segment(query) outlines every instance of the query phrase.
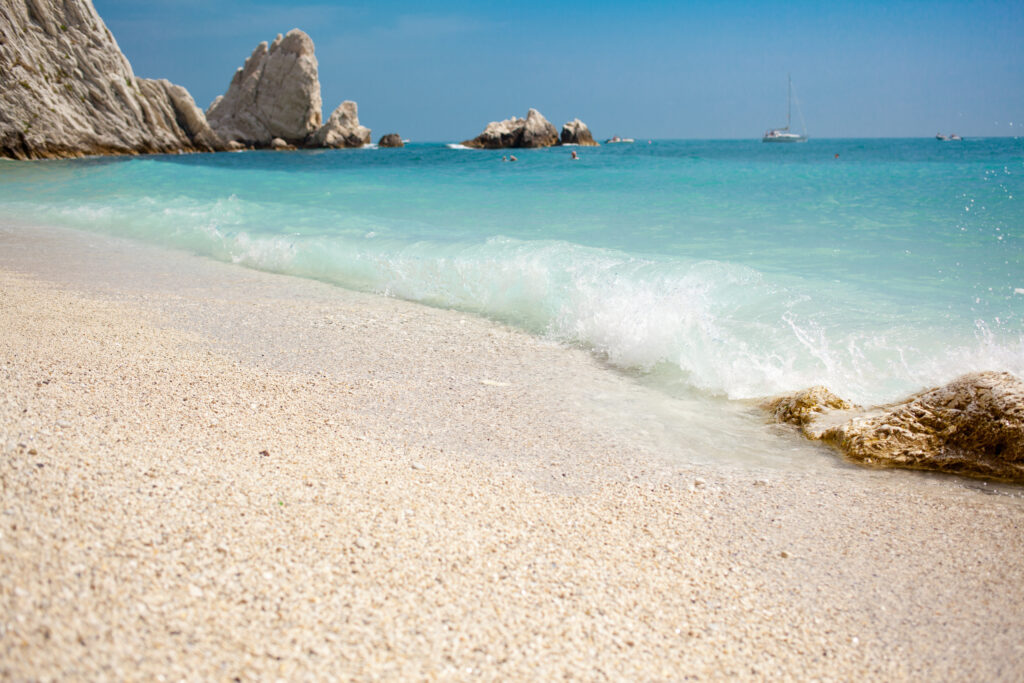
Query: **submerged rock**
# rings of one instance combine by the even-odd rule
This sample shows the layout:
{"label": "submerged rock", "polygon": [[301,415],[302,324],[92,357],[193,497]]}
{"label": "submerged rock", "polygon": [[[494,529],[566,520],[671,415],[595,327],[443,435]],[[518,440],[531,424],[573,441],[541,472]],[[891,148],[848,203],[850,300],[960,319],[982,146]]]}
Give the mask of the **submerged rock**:
{"label": "submerged rock", "polygon": [[359,124],[357,104],[353,101],[345,101],[335,109],[327,121],[313,136],[309,142],[309,146],[335,148],[344,148],[361,147],[370,143],[371,137],[371,130]]}
{"label": "submerged rock", "polygon": [[271,45],[261,42],[233,77],[226,93],[215,100],[205,114],[212,128],[224,139],[257,146],[268,146],[274,138],[280,138],[292,145],[302,145],[320,127],[322,120],[322,105],[317,63],[312,39],[300,29],[293,29],[284,36],[278,35]]}
{"label": "submerged rock", "polygon": [[399,134],[395,133],[390,134],[387,134],[381,137],[378,143],[378,147],[385,148],[400,148],[405,146]]}
{"label": "submerged rock", "polygon": [[538,110],[530,108],[526,119],[514,118],[489,123],[483,132],[475,138],[461,143],[468,147],[484,149],[519,148],[534,148],[555,146],[559,142],[558,131]]}
{"label": "submerged rock", "polygon": [[573,144],[583,146],[598,146],[598,144],[594,139],[587,125],[577,118],[563,125],[560,137],[560,144],[564,145]]}
{"label": "submerged rock", "polygon": [[871,466],[934,470],[974,476],[991,477],[1024,483],[1024,382],[1013,374],[1005,372],[982,372],[965,375],[944,386],[920,392],[899,403],[848,413],[854,407],[820,387],[786,397],[775,398],[761,405],[779,420],[797,424],[809,438],[822,440],[836,447],[851,460]]}
{"label": "submerged rock", "polygon": [[0,156],[18,159],[66,157],[100,154],[126,154],[213,151],[226,148],[185,89],[166,81],[136,78],[128,61],[89,0],[12,0],[0,13]]}

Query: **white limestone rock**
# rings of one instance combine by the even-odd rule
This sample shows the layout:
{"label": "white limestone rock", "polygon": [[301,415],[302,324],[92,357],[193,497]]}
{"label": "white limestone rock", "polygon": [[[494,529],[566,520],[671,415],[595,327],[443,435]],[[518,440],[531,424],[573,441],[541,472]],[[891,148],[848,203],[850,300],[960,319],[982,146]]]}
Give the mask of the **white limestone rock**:
{"label": "white limestone rock", "polygon": [[207,120],[221,138],[247,145],[268,146],[274,138],[280,138],[292,145],[303,145],[320,127],[322,120],[322,105],[317,63],[312,39],[300,29],[293,29],[284,36],[278,35],[269,48],[266,42],[260,43],[242,67],[237,70],[226,93],[214,100],[206,113]]}
{"label": "white limestone rock", "polygon": [[152,115],[164,130],[171,130],[176,126],[187,134],[196,151],[218,151],[226,148],[225,143],[211,128],[203,112],[195,103],[191,95],[184,87],[171,83],[165,79],[154,80],[139,78],[137,82],[142,92],[147,95],[146,99],[153,108]]}
{"label": "white limestone rock", "polygon": [[559,141],[558,131],[539,111],[531,108],[528,113],[523,130],[520,146],[528,148],[545,147],[557,145]]}
{"label": "white limestone rock", "polygon": [[513,148],[518,146],[518,142],[521,138],[521,132],[526,120],[516,117],[505,120],[490,122],[482,133],[472,140],[463,141],[462,145],[468,147],[486,149]]}
{"label": "white limestone rock", "polygon": [[327,121],[312,137],[308,145],[314,147],[343,148],[361,147],[370,144],[372,130],[359,124],[357,103],[353,101],[345,101],[336,108]]}
{"label": "white limestone rock", "polygon": [[468,147],[486,149],[551,147],[559,143],[558,131],[539,111],[531,108],[525,119],[515,117],[501,121],[489,123],[483,132],[474,139],[465,141],[461,144]]}
{"label": "white limestone rock", "polygon": [[565,145],[572,144],[582,146],[598,146],[598,144],[594,139],[587,125],[577,118],[563,125],[560,137],[560,144]]}
{"label": "white limestone rock", "polygon": [[0,11],[0,156],[18,159],[69,157],[98,154],[126,154],[223,150],[224,144],[211,129],[185,89],[166,82],[135,78],[131,66],[89,0],[8,0]]}

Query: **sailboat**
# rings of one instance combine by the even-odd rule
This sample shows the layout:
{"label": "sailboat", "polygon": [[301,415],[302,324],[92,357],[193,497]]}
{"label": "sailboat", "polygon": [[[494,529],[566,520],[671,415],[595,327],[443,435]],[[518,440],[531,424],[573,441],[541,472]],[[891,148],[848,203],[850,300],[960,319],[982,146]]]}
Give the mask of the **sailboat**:
{"label": "sailboat", "polygon": [[[792,102],[792,91],[791,78],[787,77],[788,81],[787,116],[787,123],[785,127],[781,128],[774,128],[767,131],[762,138],[762,142],[806,142],[808,138],[806,134],[806,128],[804,125],[804,134],[798,134],[790,131],[790,125]],[[801,121],[803,124],[803,119],[798,102],[797,106]]]}

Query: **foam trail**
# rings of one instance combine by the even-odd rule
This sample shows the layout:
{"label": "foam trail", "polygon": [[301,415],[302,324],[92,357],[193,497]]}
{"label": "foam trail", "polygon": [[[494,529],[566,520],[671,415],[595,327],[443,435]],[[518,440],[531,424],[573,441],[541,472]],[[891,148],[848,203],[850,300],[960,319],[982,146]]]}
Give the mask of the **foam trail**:
{"label": "foam trail", "polygon": [[1024,373],[1024,341],[972,327],[953,331],[900,324],[904,312],[899,307],[863,309],[820,283],[782,283],[748,267],[720,262],[647,259],[555,241],[534,243],[495,237],[482,244],[403,243],[384,240],[300,240],[237,234],[219,237],[221,250],[236,263],[320,279],[433,305],[460,309],[514,324],[557,341],[590,348],[616,366],[648,373],[667,363],[694,389],[735,399],[757,397],[822,383],[857,401],[878,402],[972,369],[998,367]]}

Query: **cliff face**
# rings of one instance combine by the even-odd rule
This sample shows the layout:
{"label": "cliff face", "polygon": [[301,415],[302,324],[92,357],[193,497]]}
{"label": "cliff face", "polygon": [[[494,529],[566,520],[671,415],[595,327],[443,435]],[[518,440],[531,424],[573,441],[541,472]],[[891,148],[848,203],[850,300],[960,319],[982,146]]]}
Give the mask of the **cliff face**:
{"label": "cliff face", "polygon": [[0,156],[21,159],[82,156],[96,154],[129,154],[219,150],[225,147],[185,89],[167,82],[136,78],[125,56],[89,0],[6,0],[0,15]]}

